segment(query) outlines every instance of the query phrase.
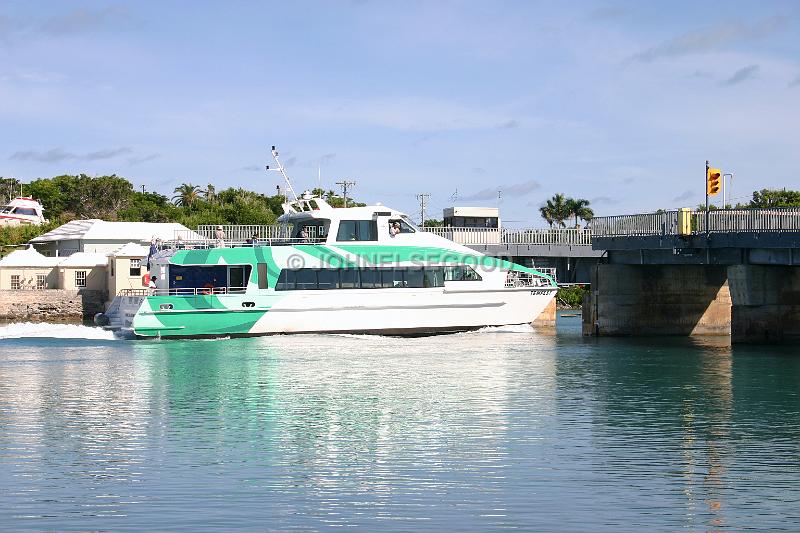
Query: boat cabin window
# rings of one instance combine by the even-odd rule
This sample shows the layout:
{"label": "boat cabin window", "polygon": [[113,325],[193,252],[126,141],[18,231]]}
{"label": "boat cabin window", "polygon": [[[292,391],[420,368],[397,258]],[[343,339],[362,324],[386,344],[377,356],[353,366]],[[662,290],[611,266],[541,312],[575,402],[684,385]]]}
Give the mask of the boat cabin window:
{"label": "boat cabin window", "polygon": [[445,269],[441,267],[430,267],[382,268],[366,267],[358,268],[354,267],[339,269],[285,269],[281,271],[275,288],[277,291],[292,290],[368,289],[391,288],[422,288],[443,287],[445,279]]}
{"label": "boat cabin window", "polygon": [[337,241],[377,241],[377,223],[373,220],[340,220],[337,236]]}
{"label": "boat cabin window", "polygon": [[482,279],[480,275],[471,267],[467,265],[461,265],[457,266],[445,267],[445,281],[481,281]]}
{"label": "boat cabin window", "polygon": [[215,293],[235,292],[245,292],[252,269],[252,265],[169,265],[169,289],[175,289],[179,295],[189,289],[200,289]]}
{"label": "boat cabin window", "polygon": [[11,212],[13,209],[13,207],[9,206],[2,206],[4,207],[0,208],[0,213],[11,213]]}
{"label": "boat cabin window", "polygon": [[17,207],[13,214],[16,214],[30,216],[36,216],[36,212],[34,208]]}
{"label": "boat cabin window", "polygon": [[330,219],[309,219],[295,224],[292,230],[292,238],[307,242],[320,242],[324,241],[328,233],[330,226]]}
{"label": "boat cabin window", "polygon": [[400,233],[414,233],[415,229],[404,220],[402,219],[389,219],[389,227],[392,227],[395,223],[399,224]]}

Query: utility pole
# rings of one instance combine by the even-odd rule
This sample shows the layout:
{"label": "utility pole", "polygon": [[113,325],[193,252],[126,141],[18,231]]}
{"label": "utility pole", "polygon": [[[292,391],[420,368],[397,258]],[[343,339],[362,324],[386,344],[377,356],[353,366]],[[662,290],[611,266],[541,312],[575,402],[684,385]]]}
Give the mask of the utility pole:
{"label": "utility pole", "polygon": [[427,204],[427,200],[431,197],[430,193],[421,193],[416,195],[416,199],[420,202],[420,217],[421,222],[420,227],[424,230],[425,226],[426,212]]}
{"label": "utility pole", "polygon": [[141,185],[142,191],[142,193],[145,194],[146,192],[145,185],[143,184]]}
{"label": "utility pole", "polygon": [[343,193],[344,203],[344,207],[347,207],[348,201],[348,189],[354,186],[357,182],[353,181],[344,180],[340,182],[335,182],[336,184],[342,187]]}

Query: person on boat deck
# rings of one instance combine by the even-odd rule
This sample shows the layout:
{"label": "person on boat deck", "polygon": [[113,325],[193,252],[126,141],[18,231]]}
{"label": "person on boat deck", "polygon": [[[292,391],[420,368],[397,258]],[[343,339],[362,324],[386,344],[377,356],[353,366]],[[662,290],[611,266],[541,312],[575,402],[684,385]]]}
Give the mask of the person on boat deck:
{"label": "person on boat deck", "polygon": [[216,240],[216,247],[223,247],[225,246],[224,242],[225,236],[225,234],[221,225],[217,225],[215,234]]}
{"label": "person on boat deck", "polygon": [[246,243],[254,246],[258,243],[258,237],[257,233],[254,233],[251,238],[248,239],[247,238]]}
{"label": "person on boat deck", "polygon": [[301,230],[300,234],[301,242],[309,242],[309,234],[306,228],[304,226]]}
{"label": "person on boat deck", "polygon": [[152,236],[149,249],[147,260],[147,270],[150,270],[152,256],[157,253],[158,249],[156,237]]}
{"label": "person on boat deck", "polygon": [[390,227],[389,232],[390,232],[390,236],[393,237],[400,233],[402,231],[401,230],[399,222],[395,221]]}
{"label": "person on boat deck", "polygon": [[148,288],[151,296],[154,294],[157,287],[156,283],[157,277],[158,276],[151,276],[148,284]]}

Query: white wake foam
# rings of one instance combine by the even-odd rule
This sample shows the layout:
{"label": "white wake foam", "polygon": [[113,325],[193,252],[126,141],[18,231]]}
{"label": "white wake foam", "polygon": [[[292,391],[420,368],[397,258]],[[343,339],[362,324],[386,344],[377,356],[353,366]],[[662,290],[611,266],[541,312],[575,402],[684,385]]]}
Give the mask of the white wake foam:
{"label": "white wake foam", "polygon": [[535,329],[529,324],[520,324],[518,325],[492,326],[487,326],[479,329],[474,332],[476,333],[532,333]]}
{"label": "white wake foam", "polygon": [[114,333],[97,327],[90,327],[82,325],[71,324],[41,323],[22,322],[0,326],[0,339],[33,338],[55,338],[78,339],[105,340],[114,340]]}

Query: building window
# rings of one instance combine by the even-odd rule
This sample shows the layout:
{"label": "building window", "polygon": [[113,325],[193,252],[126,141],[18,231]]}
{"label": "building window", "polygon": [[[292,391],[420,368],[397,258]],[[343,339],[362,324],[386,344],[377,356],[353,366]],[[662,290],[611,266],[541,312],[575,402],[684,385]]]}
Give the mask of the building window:
{"label": "building window", "polygon": [[137,277],[141,275],[141,259],[130,259],[130,277]]}
{"label": "building window", "polygon": [[75,271],[75,286],[79,288],[87,287],[86,286],[86,276],[87,272],[85,271]]}
{"label": "building window", "polygon": [[20,275],[11,275],[11,289],[14,290],[20,290],[21,288]]}
{"label": "building window", "polygon": [[37,274],[36,277],[36,286],[37,290],[42,290],[46,288],[46,275],[42,274]]}

